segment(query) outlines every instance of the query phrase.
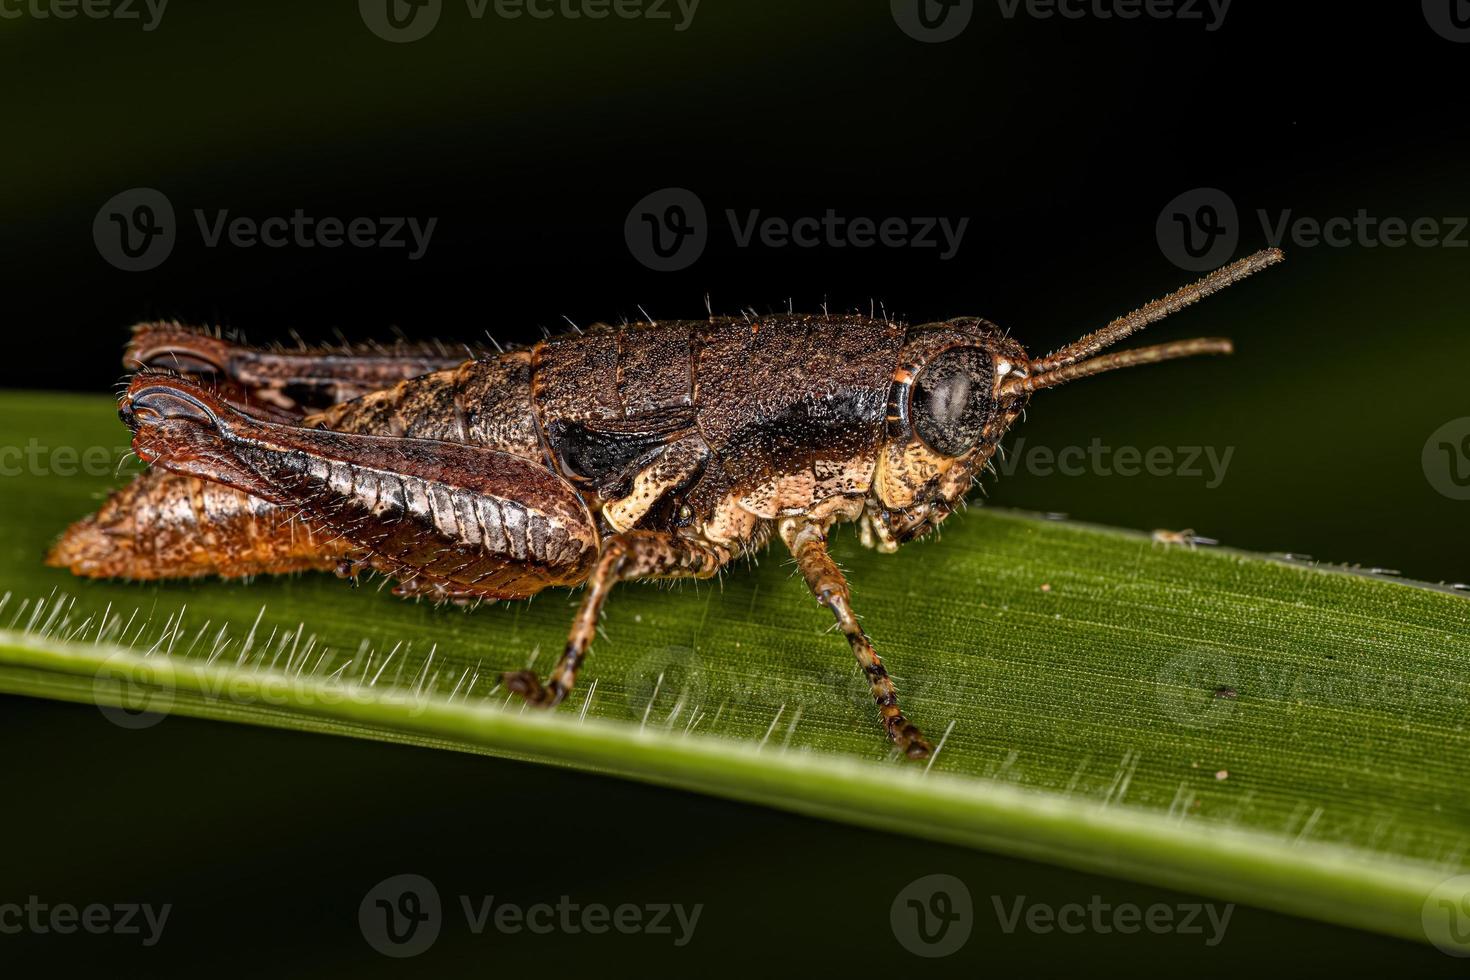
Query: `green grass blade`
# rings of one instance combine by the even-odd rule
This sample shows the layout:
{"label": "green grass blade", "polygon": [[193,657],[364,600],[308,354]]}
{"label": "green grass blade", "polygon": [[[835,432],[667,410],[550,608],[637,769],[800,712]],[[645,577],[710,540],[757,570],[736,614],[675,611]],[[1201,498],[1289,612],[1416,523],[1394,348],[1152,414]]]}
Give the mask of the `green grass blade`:
{"label": "green grass blade", "polygon": [[941,540],[884,557],[841,543],[859,610],[899,682],[907,712],[944,745],[931,767],[897,762],[880,738],[866,688],[840,639],[777,555],[710,586],[620,588],[577,693],[555,714],[528,713],[493,689],[499,671],[547,661],[561,646],[575,597],[564,593],[467,612],[407,603],[321,575],[270,581],[137,584],[81,582],[39,564],[46,543],[112,482],[110,460],[92,475],[67,475],[88,447],[121,447],[125,440],[104,399],[9,393],[0,398],[0,445],[23,450],[0,457],[1,570],[0,691],[104,704],[146,704],[176,713],[505,755],[590,769],[1131,878],[1424,941],[1444,880],[1470,871],[1470,601],[1439,591],[1213,550],[1163,549],[1142,536],[980,510],[955,519]]}

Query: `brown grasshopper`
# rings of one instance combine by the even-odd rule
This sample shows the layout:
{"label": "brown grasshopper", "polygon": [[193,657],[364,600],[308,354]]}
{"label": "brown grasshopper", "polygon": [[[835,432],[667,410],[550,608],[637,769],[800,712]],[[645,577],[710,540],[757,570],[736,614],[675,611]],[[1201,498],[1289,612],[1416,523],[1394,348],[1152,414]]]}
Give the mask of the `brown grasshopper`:
{"label": "brown grasshopper", "polygon": [[1270,249],[1228,266],[1036,360],[992,323],[974,316],[914,326],[860,316],[755,316],[604,327],[470,360],[432,348],[259,351],[170,324],[136,327],[126,362],[135,369],[119,410],[149,470],[64,534],[47,559],[80,575],[144,579],[334,569],[346,577],[371,569],[397,580],[396,594],[449,601],[526,598],[550,586],[587,585],[564,651],[544,682],[527,670],[504,675],[504,686],[534,705],[555,706],[572,690],[611,587],[631,578],[709,577],[780,536],[817,601],[831,609],[866,677],[888,736],[912,759],[929,755],[929,744],[901,712],[894,684],[851,608],[848,584],[827,550],[832,526],[857,521],[863,543],[887,552],[932,530],[959,505],[1034,392],[1105,371],[1193,355],[1230,353],[1228,339],[1193,339],[1099,356],[1115,342],[1282,258]]}

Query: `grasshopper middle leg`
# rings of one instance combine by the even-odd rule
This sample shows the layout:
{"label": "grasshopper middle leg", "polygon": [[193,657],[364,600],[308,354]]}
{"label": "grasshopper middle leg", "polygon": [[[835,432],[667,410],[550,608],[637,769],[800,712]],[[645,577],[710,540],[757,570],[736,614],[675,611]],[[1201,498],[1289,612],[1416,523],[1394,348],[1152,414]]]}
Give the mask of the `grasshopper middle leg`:
{"label": "grasshopper middle leg", "polygon": [[702,579],[714,576],[730,557],[712,546],[670,534],[648,531],[630,531],[611,536],[604,542],[587,583],[587,591],[578,609],[565,650],[544,683],[530,670],[504,674],[503,682],[507,688],[537,706],[552,707],[560,703],[571,689],[593,641],[604,604],[613,586],[619,582],[632,579],[690,577]]}
{"label": "grasshopper middle leg", "polygon": [[791,551],[808,586],[819,602],[831,609],[868,682],[888,736],[908,758],[921,759],[931,755],[931,748],[916,726],[909,722],[899,708],[896,689],[881,659],[853,613],[850,602],[850,590],[845,577],[829,554],[825,529],[817,524],[788,518],[780,523],[780,535]]}

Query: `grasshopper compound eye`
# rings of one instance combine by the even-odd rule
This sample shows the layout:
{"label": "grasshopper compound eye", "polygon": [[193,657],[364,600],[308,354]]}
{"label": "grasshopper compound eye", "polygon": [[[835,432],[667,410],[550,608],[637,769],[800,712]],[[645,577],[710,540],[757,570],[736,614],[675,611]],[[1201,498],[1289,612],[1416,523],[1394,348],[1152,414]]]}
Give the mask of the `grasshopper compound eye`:
{"label": "grasshopper compound eye", "polygon": [[911,390],[909,412],[915,432],[930,449],[946,457],[958,457],[977,445],[995,410],[993,387],[994,374],[991,354],[977,347],[953,347],[939,353],[919,373]]}

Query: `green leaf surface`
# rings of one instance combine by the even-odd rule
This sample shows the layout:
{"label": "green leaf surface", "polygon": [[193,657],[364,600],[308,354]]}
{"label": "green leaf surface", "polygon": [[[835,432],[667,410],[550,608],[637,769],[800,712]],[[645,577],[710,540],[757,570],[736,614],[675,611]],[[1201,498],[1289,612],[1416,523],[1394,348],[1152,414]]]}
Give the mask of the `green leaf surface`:
{"label": "green leaf surface", "polygon": [[174,713],[508,756],[589,769],[1158,884],[1411,938],[1447,941],[1439,901],[1462,901],[1470,866],[1470,600],[1449,591],[1222,550],[1166,547],[1145,536],[978,508],[950,521],[942,538],[882,557],[842,534],[837,550],[854,583],[854,604],[896,677],[907,713],[942,747],[930,765],[901,762],[882,739],[866,686],[841,639],[776,552],[711,584],[620,586],[577,692],[555,713],[528,711],[496,688],[500,670],[546,665],[562,645],[577,595],[562,592],[470,610],[414,604],[322,575],[244,582],[81,582],[40,563],[49,540],[101,500],[127,441],[105,398],[9,393],[0,396],[0,691],[100,704],[119,724],[117,752],[133,727]]}

